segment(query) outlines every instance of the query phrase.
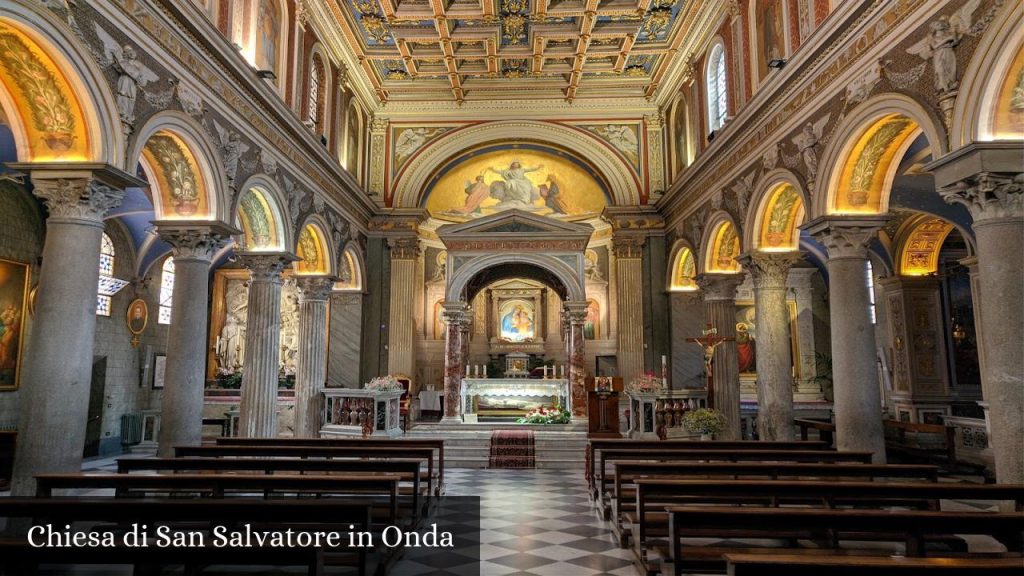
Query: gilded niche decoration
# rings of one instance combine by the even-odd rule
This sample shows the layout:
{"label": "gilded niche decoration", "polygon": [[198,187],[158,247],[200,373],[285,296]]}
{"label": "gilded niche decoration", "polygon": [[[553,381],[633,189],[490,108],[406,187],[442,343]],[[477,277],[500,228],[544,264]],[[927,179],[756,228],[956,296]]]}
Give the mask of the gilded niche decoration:
{"label": "gilded niche decoration", "polygon": [[798,192],[790,184],[785,184],[777,189],[772,195],[766,208],[767,219],[762,228],[759,249],[764,250],[791,250],[797,248],[799,235],[796,227],[803,214],[804,209]]}
{"label": "gilded niche decoration", "polygon": [[153,170],[156,182],[150,182],[158,187],[161,201],[160,206],[163,218],[206,216],[210,213],[205,192],[205,185],[199,173],[197,162],[189,149],[176,135],[166,131],[160,131],[149,138],[143,151],[144,156]]}
{"label": "gilded niche decoration", "polygon": [[918,130],[918,126],[908,118],[894,114],[880,120],[870,127],[857,142],[844,167],[837,190],[846,191],[836,197],[836,212],[859,213],[878,213],[881,209],[881,195],[888,169],[895,158],[897,152],[909,136]]}
{"label": "gilded niche decoration", "polygon": [[276,221],[268,201],[265,196],[260,190],[253,188],[244,192],[240,200],[238,211],[238,220],[243,233],[241,250],[264,250],[279,247],[279,241]]}
{"label": "gilded niche decoration", "polygon": [[695,260],[692,251],[688,248],[682,248],[677,255],[671,281],[671,291],[696,291],[698,287],[695,280],[696,272]]}
{"label": "gilded niche decoration", "polygon": [[463,221],[512,209],[524,210],[538,215],[569,219],[596,217],[607,204],[607,192],[603,182],[592,168],[570,154],[544,146],[528,144],[491,146],[462,155],[442,168],[428,183],[424,204],[432,216],[448,220]]}
{"label": "gilded niche decoration", "polygon": [[709,272],[717,272],[734,273],[740,271],[740,266],[736,260],[740,253],[740,240],[735,228],[730,222],[722,222],[716,231],[707,268]]}
{"label": "gilded niche decoration", "polygon": [[1000,88],[993,115],[992,136],[998,139],[1021,138],[1024,134],[1024,46],[1021,45]]}
{"label": "gilded niche decoration", "polygon": [[906,239],[900,261],[900,274],[907,276],[921,276],[937,273],[939,253],[946,238],[953,229],[953,225],[940,218],[929,218],[917,224]]}
{"label": "gilded niche decoration", "polygon": [[304,227],[299,234],[297,243],[296,254],[300,259],[293,264],[296,274],[317,275],[327,274],[329,270],[323,236],[317,227],[310,224]]}

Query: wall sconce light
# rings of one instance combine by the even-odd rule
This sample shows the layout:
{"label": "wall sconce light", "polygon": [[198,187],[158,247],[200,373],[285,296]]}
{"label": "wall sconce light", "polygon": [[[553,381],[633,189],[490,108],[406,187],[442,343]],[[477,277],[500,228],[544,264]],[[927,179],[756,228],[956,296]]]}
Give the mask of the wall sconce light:
{"label": "wall sconce light", "polygon": [[778,69],[782,69],[787,63],[786,59],[775,58],[770,60],[767,65],[769,68]]}

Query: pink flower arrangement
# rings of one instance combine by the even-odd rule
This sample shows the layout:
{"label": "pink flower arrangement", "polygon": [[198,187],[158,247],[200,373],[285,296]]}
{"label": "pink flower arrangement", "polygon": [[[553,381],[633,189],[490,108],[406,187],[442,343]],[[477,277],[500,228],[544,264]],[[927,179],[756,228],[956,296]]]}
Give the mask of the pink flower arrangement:
{"label": "pink flower arrangement", "polygon": [[626,387],[626,393],[643,394],[656,394],[662,392],[664,387],[662,378],[655,376],[652,371],[648,373],[632,380]]}
{"label": "pink flower arrangement", "polygon": [[556,403],[553,407],[548,407],[542,406],[529,412],[523,417],[517,419],[517,423],[534,424],[564,424],[570,421],[571,415]]}
{"label": "pink flower arrangement", "polygon": [[368,390],[385,391],[404,391],[404,387],[393,375],[377,376],[365,384],[364,388]]}

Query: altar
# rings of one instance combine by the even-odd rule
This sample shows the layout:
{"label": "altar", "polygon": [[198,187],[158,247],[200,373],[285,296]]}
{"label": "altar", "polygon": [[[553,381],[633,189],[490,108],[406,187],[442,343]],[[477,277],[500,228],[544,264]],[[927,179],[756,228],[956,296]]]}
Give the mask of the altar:
{"label": "altar", "polygon": [[569,379],[540,379],[506,378],[491,379],[475,378],[464,378],[461,383],[460,398],[460,406],[463,422],[475,423],[481,413],[497,416],[520,416],[540,406],[549,406],[556,402],[571,413],[571,396]]}

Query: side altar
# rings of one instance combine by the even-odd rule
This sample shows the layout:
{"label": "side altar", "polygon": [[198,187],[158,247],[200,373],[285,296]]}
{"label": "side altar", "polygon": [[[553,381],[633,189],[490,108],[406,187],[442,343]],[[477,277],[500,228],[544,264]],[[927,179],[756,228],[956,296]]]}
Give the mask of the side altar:
{"label": "side altar", "polygon": [[475,423],[481,413],[496,416],[518,416],[536,408],[557,402],[567,410],[572,412],[570,383],[568,379],[480,378],[464,378],[461,383],[460,396],[460,405],[462,420],[467,423]]}

